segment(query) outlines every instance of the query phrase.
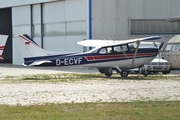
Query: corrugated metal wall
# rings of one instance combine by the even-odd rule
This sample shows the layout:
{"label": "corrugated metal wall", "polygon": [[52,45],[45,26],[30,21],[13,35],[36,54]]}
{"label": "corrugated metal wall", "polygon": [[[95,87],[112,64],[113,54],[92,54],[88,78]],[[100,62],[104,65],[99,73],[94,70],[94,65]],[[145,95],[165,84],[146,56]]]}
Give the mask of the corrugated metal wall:
{"label": "corrugated metal wall", "polygon": [[[83,26],[88,27],[88,21],[89,23],[88,14],[88,2],[91,0],[14,0],[16,1],[8,0],[0,0],[0,8],[8,7],[12,7],[13,34],[18,34],[22,30],[31,36],[32,30],[30,26],[32,24],[34,25],[35,33],[34,39],[40,44],[42,44],[39,36],[38,35],[42,33],[35,30],[40,30],[40,25],[42,21],[40,20],[40,16],[43,12],[43,24],[48,28],[54,29],[52,24],[56,24],[59,26],[65,26],[64,28],[60,29],[60,33],[55,33],[55,31],[47,30],[47,35],[43,37],[44,42],[43,47],[48,50],[81,51],[82,47],[72,44],[73,43],[82,39],[84,39],[88,36],[89,28],[83,28]],[[100,39],[103,37],[107,39],[126,39],[146,36],[148,35],[130,35],[130,19],[165,19],[176,16],[180,16],[180,0],[92,0],[92,38],[96,39]],[[16,43],[13,43],[13,64],[20,64],[21,59],[20,54],[16,47]],[[166,35],[162,34],[162,40],[166,41],[174,35]],[[41,6],[43,3],[43,11],[41,14]],[[52,34],[58,34],[54,36],[47,36]],[[73,26],[79,26],[75,30]],[[33,15],[30,9],[32,7]],[[64,33],[63,31],[65,27],[66,31]],[[83,35],[76,35],[80,33]],[[31,14],[33,17],[31,19]],[[33,23],[31,20],[33,19]],[[58,1],[54,2],[51,1]],[[84,31],[82,30],[87,29]]]}
{"label": "corrugated metal wall", "polygon": [[[77,41],[80,41],[87,38],[86,29],[87,31],[87,1],[85,0],[60,0],[57,2],[51,2],[39,4],[31,5],[26,5],[14,7],[12,9],[13,32],[13,35],[24,33],[29,34],[27,35],[33,36],[33,39],[46,50],[52,51],[71,52],[81,52],[83,51],[83,47],[76,44]],[[16,44],[13,40],[13,64],[22,64],[23,60],[19,50]],[[41,24],[43,27],[42,34],[41,32]],[[42,20],[41,22],[41,18],[42,16]],[[42,12],[41,10],[42,7]]]}
{"label": "corrugated metal wall", "polygon": [[[93,10],[92,14],[93,18],[93,38],[96,38],[101,39],[101,36],[108,39],[106,36],[108,36],[113,39],[126,39],[138,37],[142,37],[144,35],[130,35],[130,24],[129,20],[134,19],[166,19],[170,17],[176,16],[180,16],[180,9],[179,4],[180,6],[180,0],[92,0],[93,4]],[[162,41],[166,41],[174,35],[162,35]]]}
{"label": "corrugated metal wall", "polygon": [[0,7],[0,8],[4,8],[17,6],[26,5],[32,4],[43,3],[47,2],[60,1],[65,1],[63,0],[0,0],[0,4],[1,2]]}

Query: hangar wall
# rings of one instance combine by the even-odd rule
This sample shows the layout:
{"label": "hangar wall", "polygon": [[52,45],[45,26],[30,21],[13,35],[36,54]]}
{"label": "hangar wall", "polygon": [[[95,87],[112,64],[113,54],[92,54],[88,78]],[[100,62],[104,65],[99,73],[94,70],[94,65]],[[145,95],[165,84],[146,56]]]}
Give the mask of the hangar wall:
{"label": "hangar wall", "polygon": [[58,1],[65,1],[63,0],[0,0],[1,4],[0,3],[0,8],[15,7],[16,6],[27,5],[41,3],[49,2]]}
{"label": "hangar wall", "polygon": [[12,21],[11,16],[12,18],[11,13],[11,8],[3,8],[5,9],[0,9],[0,27],[1,25],[0,30],[0,34],[8,35],[8,38],[5,46],[4,51],[2,55],[3,59],[0,60],[0,63],[12,63]]}
{"label": "hangar wall", "polygon": [[[47,50],[54,51],[69,51],[78,52],[83,50],[83,48],[79,46],[74,44],[77,41],[88,38],[90,36],[91,32],[90,30],[91,24],[89,24],[89,10],[88,12],[89,3],[92,1],[92,39],[102,39],[102,37],[109,39],[108,36],[112,39],[125,39],[141,37],[153,35],[158,35],[162,36],[162,41],[167,41],[176,34],[180,33],[179,30],[175,30],[168,33],[165,32],[161,34],[148,33],[144,33],[132,34],[132,24],[138,22],[142,23],[143,22],[159,22],[166,27],[173,29],[173,25],[167,24],[165,19],[176,16],[179,16],[180,6],[179,8],[180,0],[31,0],[32,1],[24,0],[18,0],[14,1],[10,0],[1,0],[0,8],[8,8],[8,7],[12,9],[12,19],[13,35],[22,33],[26,33],[32,37],[40,46]],[[18,49],[16,44],[13,39],[13,64],[21,64],[23,60],[19,50]],[[141,29],[137,23],[135,28],[138,30]],[[179,24],[175,24],[178,28]],[[177,31],[174,33],[172,32]]]}
{"label": "hangar wall", "polygon": [[[155,34],[135,34],[137,35],[131,34],[131,20],[137,19],[140,20],[164,20],[164,22],[167,18],[180,15],[179,10],[180,12],[180,1],[178,0],[92,0],[93,5],[92,6],[92,13],[93,23],[92,27],[93,31],[92,36],[97,39],[102,39],[101,36],[107,39],[109,39],[105,36],[108,36],[113,39],[125,39],[141,37],[153,35],[157,35]],[[162,38],[161,40],[166,42],[167,41],[175,34],[163,33],[165,34],[156,34],[161,36]]]}
{"label": "hangar wall", "polygon": [[[40,46],[46,50],[51,51],[72,52],[82,52],[84,48],[76,44],[76,42],[87,38],[87,4],[86,0],[62,0],[64,1],[59,0],[61,1],[29,5],[18,6],[12,8],[13,33],[13,35],[25,33],[32,37]],[[13,42],[13,56],[13,64],[19,64],[23,63],[23,60],[19,50],[14,40]]]}

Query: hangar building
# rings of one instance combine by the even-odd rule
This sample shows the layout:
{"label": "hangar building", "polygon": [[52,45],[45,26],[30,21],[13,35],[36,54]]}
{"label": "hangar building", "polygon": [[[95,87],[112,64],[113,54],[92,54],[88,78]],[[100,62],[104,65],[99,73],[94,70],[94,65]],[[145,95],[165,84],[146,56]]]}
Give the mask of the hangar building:
{"label": "hangar building", "polygon": [[76,42],[85,39],[103,39],[101,38],[110,39],[125,39],[141,37],[155,35],[159,35],[163,38],[160,40],[166,42],[173,36],[180,33],[180,23],[176,22],[168,22],[166,19],[171,17],[180,15],[180,0],[0,0],[0,34],[8,34],[9,36],[5,49],[3,56],[4,58],[4,62],[9,62],[13,64],[22,64],[23,60],[20,52],[13,38],[14,35],[19,34],[25,33],[32,37],[40,46],[46,50],[52,51],[81,52],[87,50],[81,46],[77,45]]}

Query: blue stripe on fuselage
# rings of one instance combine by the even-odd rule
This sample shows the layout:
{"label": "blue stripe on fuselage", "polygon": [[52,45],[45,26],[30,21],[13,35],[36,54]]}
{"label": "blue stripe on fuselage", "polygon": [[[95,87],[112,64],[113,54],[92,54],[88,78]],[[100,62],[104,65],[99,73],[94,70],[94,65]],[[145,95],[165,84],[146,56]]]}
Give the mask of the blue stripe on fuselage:
{"label": "blue stripe on fuselage", "polygon": [[[132,54],[134,54],[134,51],[130,51],[125,53],[127,54],[125,55],[129,55],[131,54],[131,57],[117,57],[113,58],[113,55],[115,56],[115,54],[114,54],[102,55],[95,53],[87,53],[65,54],[61,55],[47,56],[37,57],[29,58],[25,58],[25,64],[28,65],[29,65],[35,61],[53,61],[50,63],[46,63],[41,65],[58,66],[65,66],[85,64],[90,64],[104,62],[116,61],[120,60],[124,60],[133,59],[134,55],[133,57]],[[150,55],[152,54],[150,53],[157,53],[158,55],[158,49],[139,48],[138,51],[137,55],[144,54],[148,54],[149,52],[149,55],[145,56],[136,56],[136,58],[148,57],[152,57],[157,55],[155,54]],[[93,57],[100,56],[112,56],[112,58],[95,60],[88,61],[86,57],[88,57],[89,56],[95,56]],[[116,54],[117,55],[124,55],[123,53],[118,53],[120,54]]]}

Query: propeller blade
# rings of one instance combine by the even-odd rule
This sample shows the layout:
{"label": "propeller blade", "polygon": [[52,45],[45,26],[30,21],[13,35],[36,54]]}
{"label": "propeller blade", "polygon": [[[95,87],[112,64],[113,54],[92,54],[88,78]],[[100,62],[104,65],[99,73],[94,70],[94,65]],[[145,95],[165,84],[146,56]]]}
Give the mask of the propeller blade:
{"label": "propeller blade", "polygon": [[163,41],[159,47],[159,50],[163,47],[164,43]]}

